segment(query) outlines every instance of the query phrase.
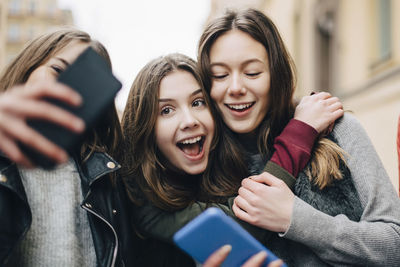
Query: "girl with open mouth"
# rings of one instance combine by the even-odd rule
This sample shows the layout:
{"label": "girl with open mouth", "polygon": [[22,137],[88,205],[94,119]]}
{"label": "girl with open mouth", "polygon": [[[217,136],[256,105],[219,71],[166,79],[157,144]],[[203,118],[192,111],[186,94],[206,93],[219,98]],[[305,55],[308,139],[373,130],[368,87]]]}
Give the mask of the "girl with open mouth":
{"label": "girl with open mouth", "polygon": [[[224,126],[204,89],[196,64],[192,59],[180,54],[172,54],[152,60],[140,71],[132,85],[122,120],[123,131],[125,139],[122,163],[126,172],[123,176],[131,198],[136,206],[133,213],[134,224],[142,236],[153,237],[168,242],[164,243],[150,239],[154,246],[162,246],[157,257],[150,255],[142,257],[146,264],[169,266],[190,266],[195,263],[171,244],[173,234],[189,221],[199,214],[209,205],[216,205],[232,216],[234,216],[227,202],[232,201],[243,179],[249,175],[243,155],[235,143],[234,138],[229,132],[222,134]],[[309,109],[319,115],[328,113],[332,115],[332,111],[320,105],[316,108],[315,101],[301,102],[307,107],[299,111],[299,118],[310,117]],[[269,232],[246,224],[245,227],[255,236],[260,239],[265,239]],[[308,158],[312,145],[312,141],[304,147],[308,147],[293,157],[297,162]],[[330,121],[324,118],[322,128],[327,127]],[[311,132],[315,139],[318,132],[313,128]],[[292,176],[289,172],[281,169],[287,173],[279,176]],[[334,110],[341,109],[341,103]],[[273,154],[282,156],[283,152]],[[139,253],[145,256],[148,252]]]}

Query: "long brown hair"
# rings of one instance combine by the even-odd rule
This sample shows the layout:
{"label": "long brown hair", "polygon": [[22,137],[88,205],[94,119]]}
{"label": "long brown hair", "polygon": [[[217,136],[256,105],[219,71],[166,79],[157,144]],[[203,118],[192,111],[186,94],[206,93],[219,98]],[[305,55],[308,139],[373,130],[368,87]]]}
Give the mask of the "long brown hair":
{"label": "long brown hair", "polygon": [[[176,53],[156,58],[143,67],[136,77],[132,85],[122,119],[122,126],[124,137],[124,150],[122,163],[125,167],[124,179],[130,198],[139,206],[143,201],[143,197],[148,199],[156,206],[165,210],[174,210],[186,207],[201,195],[216,195],[220,197],[235,195],[237,188],[232,190],[234,184],[238,184],[240,172],[236,171],[236,167],[231,167],[226,175],[225,168],[233,162],[234,157],[226,147],[220,155],[226,154],[226,158],[222,157],[217,157],[215,153],[210,152],[208,167],[204,174],[199,176],[197,180],[191,179],[183,179],[193,181],[194,185],[179,185],[172,183],[168,176],[169,171],[165,165],[162,153],[157,149],[155,132],[154,130],[158,114],[158,107],[159,89],[162,79],[174,71],[188,71],[193,76],[203,89],[202,83],[195,61],[184,55]],[[219,133],[222,122],[217,120],[215,127],[216,132],[212,141],[211,152],[219,148],[223,142],[218,142],[223,137]],[[211,109],[212,116],[216,113],[207,94],[203,91],[206,103]],[[246,166],[239,160],[238,166]],[[209,190],[217,192],[209,194]],[[210,173],[216,175],[211,178]]]}
{"label": "long brown hair", "polygon": [[[198,61],[201,74],[207,92],[210,93],[212,82],[210,66],[210,50],[215,41],[222,35],[231,30],[239,30],[248,34],[255,40],[262,44],[266,49],[269,61],[270,79],[270,89],[269,96],[271,105],[267,114],[258,129],[258,150],[266,157],[270,153],[269,149],[273,148],[273,141],[281,132],[293,116],[295,108],[293,97],[296,81],[295,68],[294,63],[287,50],[274,23],[265,15],[260,11],[253,9],[238,11],[229,11],[223,16],[214,20],[205,28],[199,42],[198,51]],[[343,151],[338,145],[326,138],[321,137],[316,144],[311,162],[312,169],[311,170],[314,181],[321,189],[330,184],[333,179],[339,179],[342,177],[339,167],[340,160],[344,160]]]}
{"label": "long brown hair", "polygon": [[[72,28],[61,28],[41,35],[29,42],[19,54],[6,67],[3,71],[0,77],[0,91],[5,91],[18,84],[22,84],[26,82],[33,71],[40,66],[44,64],[53,56],[73,41],[80,41],[88,44],[103,57],[111,69],[111,61],[108,53],[106,49],[100,42],[91,39],[90,35],[83,31]],[[100,123],[92,131],[88,133],[85,141],[81,149],[81,160],[85,160],[89,156],[95,151],[107,152],[114,156],[119,150],[118,145],[122,136],[121,129],[115,105],[109,108],[109,109]]]}

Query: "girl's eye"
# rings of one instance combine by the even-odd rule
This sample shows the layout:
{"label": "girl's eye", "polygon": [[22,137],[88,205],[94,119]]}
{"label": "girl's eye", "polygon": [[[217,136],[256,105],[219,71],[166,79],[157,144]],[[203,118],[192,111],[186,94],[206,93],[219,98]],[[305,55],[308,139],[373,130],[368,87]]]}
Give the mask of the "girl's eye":
{"label": "girl's eye", "polygon": [[212,78],[215,79],[222,79],[228,76],[228,74],[222,74],[220,75],[212,75]]}
{"label": "girl's eye", "polygon": [[193,101],[192,106],[195,107],[205,106],[206,104],[204,99],[200,98],[201,99],[197,99]]}
{"label": "girl's eye", "polygon": [[57,72],[59,74],[64,71],[62,68],[56,65],[52,65],[51,68]]}
{"label": "girl's eye", "polygon": [[167,115],[171,113],[172,112],[172,108],[168,107],[165,107],[161,109],[161,115]]}
{"label": "girl's eye", "polygon": [[257,72],[253,73],[246,73],[247,76],[254,77],[259,76],[257,75],[261,74],[261,72]]}

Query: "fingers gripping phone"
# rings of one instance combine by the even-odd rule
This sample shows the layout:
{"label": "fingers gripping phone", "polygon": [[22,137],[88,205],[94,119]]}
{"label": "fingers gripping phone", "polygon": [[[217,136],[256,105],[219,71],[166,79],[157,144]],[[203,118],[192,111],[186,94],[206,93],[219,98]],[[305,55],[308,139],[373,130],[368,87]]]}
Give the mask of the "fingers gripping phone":
{"label": "fingers gripping phone", "polygon": [[[72,107],[60,101],[52,99],[46,99],[51,103],[60,107],[83,119],[86,125],[86,131],[85,133],[77,134],[63,127],[48,121],[31,119],[27,121],[28,125],[37,131],[45,137],[68,152],[72,151],[80,145],[87,131],[94,127],[102,115],[113,103],[115,96],[123,85],[115,78],[105,60],[90,47],[89,47],[63,72],[59,76],[58,81],[67,85],[75,90],[82,96],[83,102],[81,106],[77,107]],[[34,149],[20,142],[19,145],[24,154],[36,165],[49,170],[55,166],[55,162]]]}
{"label": "fingers gripping phone", "polygon": [[278,259],[274,254],[265,247],[235,221],[218,208],[212,207],[206,210],[174,234],[173,240],[178,246],[200,263],[204,263],[211,254],[224,245],[228,244],[232,246],[232,249],[222,265],[227,267],[243,265],[245,261],[255,254],[263,250],[267,252],[268,256],[262,266],[266,266],[271,262]]}

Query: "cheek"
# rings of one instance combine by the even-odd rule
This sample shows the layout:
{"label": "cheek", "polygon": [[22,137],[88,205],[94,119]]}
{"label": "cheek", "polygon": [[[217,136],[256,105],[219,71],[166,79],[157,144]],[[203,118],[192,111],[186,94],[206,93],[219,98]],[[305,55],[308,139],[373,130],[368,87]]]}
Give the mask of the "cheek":
{"label": "cheek", "polygon": [[213,100],[217,102],[221,100],[223,97],[223,92],[222,88],[220,84],[213,83],[211,88],[210,95]]}
{"label": "cheek", "polygon": [[271,96],[270,91],[268,86],[267,88],[265,88],[260,92],[259,96],[262,101],[262,111],[264,117],[269,111],[270,109]]}
{"label": "cheek", "polygon": [[45,66],[40,66],[32,72],[28,78],[26,84],[31,85],[38,82],[45,80],[55,80],[55,77],[54,77],[48,73],[50,72],[47,71]]}
{"label": "cheek", "polygon": [[170,127],[165,127],[166,125],[165,120],[161,119],[157,119],[155,126],[155,134],[157,146],[162,150],[163,150],[162,148],[166,143],[167,138],[168,140],[169,131]]}
{"label": "cheek", "polygon": [[214,120],[210,111],[208,110],[206,111],[203,117],[203,123],[207,128],[209,136],[213,137],[215,130],[215,125]]}
{"label": "cheek", "polygon": [[256,95],[261,99],[263,99],[268,102],[269,102],[270,96],[270,84],[269,79],[261,79],[263,80],[256,81],[252,86],[255,90]]}

